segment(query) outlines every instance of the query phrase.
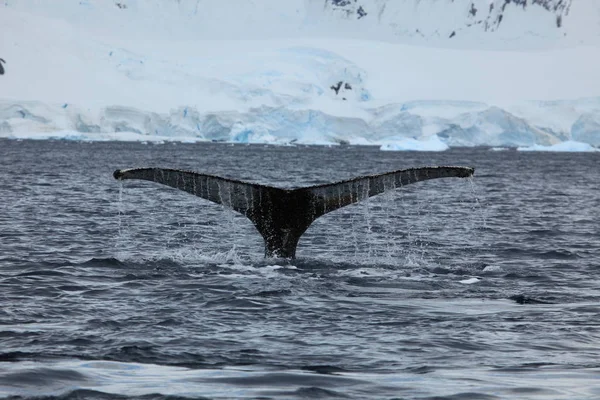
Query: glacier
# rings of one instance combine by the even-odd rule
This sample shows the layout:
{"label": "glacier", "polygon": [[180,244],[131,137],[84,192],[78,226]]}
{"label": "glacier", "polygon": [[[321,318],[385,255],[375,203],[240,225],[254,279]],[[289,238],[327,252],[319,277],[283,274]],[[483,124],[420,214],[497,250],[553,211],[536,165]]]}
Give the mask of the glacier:
{"label": "glacier", "polygon": [[[471,146],[518,147],[536,146],[550,146],[569,141],[576,141],[599,147],[600,132],[598,114],[587,112],[575,120],[569,130],[557,132],[548,127],[537,125],[500,108],[482,103],[464,103],[447,101],[406,103],[361,109],[361,117],[332,115],[323,111],[283,106],[264,106],[241,111],[202,112],[193,107],[179,107],[167,113],[144,111],[132,107],[110,106],[94,112],[67,104],[51,105],[39,102],[24,102],[0,101],[0,137],[19,139],[30,138],[80,139],[85,140],[199,141],[277,144],[322,144],[379,145],[384,150],[419,149],[436,149],[440,151],[450,147]],[[563,118],[569,119],[578,102],[566,102]],[[555,119],[557,111],[554,106],[545,111]],[[536,115],[543,111],[543,107],[536,105]],[[600,97],[594,101],[600,111]]]}
{"label": "glacier", "polygon": [[0,56],[6,73],[0,77],[0,138],[69,139],[73,140],[212,141],[236,143],[377,145],[383,150],[416,150],[441,151],[454,146],[514,147],[521,149],[590,149],[573,145],[576,141],[593,149],[600,146],[600,84],[595,67],[600,64],[600,4],[589,0],[538,0],[531,2],[496,0],[440,0],[435,2],[376,0],[334,1],[298,0],[249,2],[233,12],[216,0],[148,0],[39,2],[34,0],[5,0],[0,6]]}

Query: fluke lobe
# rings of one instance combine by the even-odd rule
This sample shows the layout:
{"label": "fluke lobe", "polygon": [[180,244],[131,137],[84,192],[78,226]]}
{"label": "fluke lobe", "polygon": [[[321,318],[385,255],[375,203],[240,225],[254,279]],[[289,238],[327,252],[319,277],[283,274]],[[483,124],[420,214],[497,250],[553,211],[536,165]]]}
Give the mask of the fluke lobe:
{"label": "fluke lobe", "polygon": [[364,176],[334,183],[294,189],[283,189],[182,170],[157,168],[143,168],[116,170],[113,175],[117,180],[134,179],[152,181],[175,188],[228,207],[244,215],[251,220],[265,241],[265,257],[295,258],[296,249],[300,237],[315,220],[325,214],[343,207],[396,188],[425,180],[450,177],[466,178],[473,175],[475,169],[468,167],[446,166],[435,166],[399,170],[375,175]]}

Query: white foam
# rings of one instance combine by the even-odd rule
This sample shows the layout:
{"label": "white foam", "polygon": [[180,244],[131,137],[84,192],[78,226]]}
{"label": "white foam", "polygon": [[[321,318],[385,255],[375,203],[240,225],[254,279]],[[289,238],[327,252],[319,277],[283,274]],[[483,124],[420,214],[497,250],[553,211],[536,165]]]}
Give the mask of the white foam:
{"label": "white foam", "polygon": [[491,274],[504,272],[504,270],[501,266],[495,265],[487,265],[482,271],[483,273],[487,273]]}

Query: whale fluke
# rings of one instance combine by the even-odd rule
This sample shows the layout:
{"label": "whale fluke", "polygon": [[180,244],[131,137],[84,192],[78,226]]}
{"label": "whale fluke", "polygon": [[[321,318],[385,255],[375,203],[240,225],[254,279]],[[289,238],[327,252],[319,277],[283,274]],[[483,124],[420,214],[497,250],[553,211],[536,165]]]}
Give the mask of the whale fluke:
{"label": "whale fluke", "polygon": [[466,178],[473,175],[475,169],[468,167],[441,166],[404,169],[381,174],[365,176],[329,184],[319,185],[295,189],[283,189],[188,171],[174,169],[152,168],[144,168],[116,170],[113,175],[117,180],[132,179],[152,181],[184,191],[205,199],[228,207],[248,217],[265,240],[265,257],[295,258],[296,248],[300,237],[316,219],[327,213],[368,198],[409,184],[431,179],[450,177]]}

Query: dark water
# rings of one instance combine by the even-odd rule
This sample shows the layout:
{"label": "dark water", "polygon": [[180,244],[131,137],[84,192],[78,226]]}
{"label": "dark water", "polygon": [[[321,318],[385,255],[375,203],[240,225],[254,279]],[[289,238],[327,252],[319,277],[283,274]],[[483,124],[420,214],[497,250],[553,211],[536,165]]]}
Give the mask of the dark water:
{"label": "dark water", "polygon": [[[251,398],[296,399],[313,398],[394,399],[598,399],[600,390],[600,154],[550,154],[458,149],[442,153],[385,153],[373,148],[232,146],[219,144],[145,144],[0,141],[0,397],[116,398]],[[310,185],[407,167],[444,164],[476,166],[475,180],[449,179],[419,183],[321,217],[301,239],[296,261],[262,260],[262,240],[247,220],[218,206],[180,191],[145,182],[119,183],[112,178],[114,168],[153,166],[182,168],[281,186]]]}

